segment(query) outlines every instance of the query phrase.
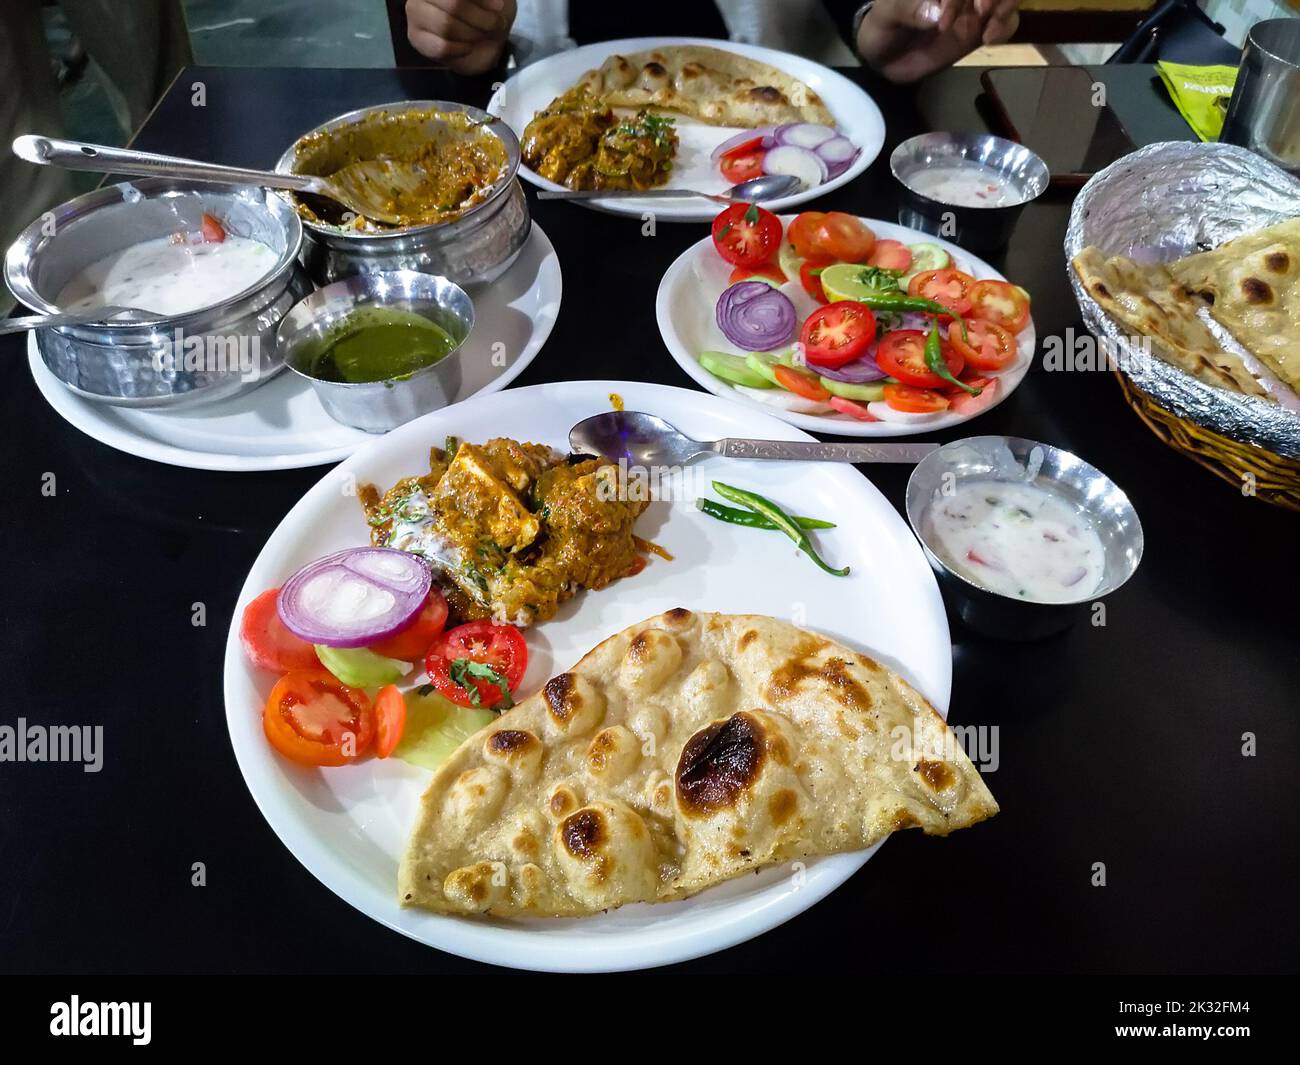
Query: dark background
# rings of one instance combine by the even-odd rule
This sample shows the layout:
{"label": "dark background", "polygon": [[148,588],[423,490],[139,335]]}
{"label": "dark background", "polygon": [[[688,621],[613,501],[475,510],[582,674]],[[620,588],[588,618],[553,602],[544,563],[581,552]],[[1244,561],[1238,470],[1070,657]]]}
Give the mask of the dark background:
{"label": "dark background", "polygon": [[[1296,968],[1297,799],[1297,516],[1248,498],[1160,444],[1127,408],[1110,373],[1044,373],[1037,365],[1016,393],[972,428],[1033,438],[1072,449],[1113,477],[1129,493],[1144,523],[1147,553],[1134,579],[1107,601],[1107,623],[1024,646],[991,642],[954,625],[953,723],[1000,726],[1000,767],[987,778],[1003,809],[996,819],[942,841],[902,832],[834,895],[784,926],[729,951],[677,967],[691,972],[788,971],[802,965],[870,972],[1259,972]],[[277,841],[247,794],[226,734],[220,685],[225,638],[239,585],[267,536],[322,470],[236,475],[180,470],[117,453],[70,428],[40,400],[26,366],[25,337],[0,339],[0,453],[6,466],[0,546],[5,572],[0,669],[8,699],[0,723],[104,724],[105,764],[98,775],[74,765],[0,764],[0,969],[11,972],[454,972],[486,969],[404,939],[336,900]],[[694,388],[663,348],[653,319],[653,294],[663,271],[705,228],[662,223],[653,239],[639,236],[639,221],[535,200],[531,207],[562,259],[566,295],[553,336],[516,384],[587,378],[634,378]],[[198,69],[184,72],[135,142],[139,148],[268,167],[298,133],[344,110],[404,97],[485,99],[431,71]],[[923,129],[983,128],[972,105],[978,72],[966,67],[930,79],[919,92],[879,85],[855,70],[887,115],[887,146],[864,176],[813,205],[892,220],[897,208],[886,159],[895,142]],[[1009,251],[992,261],[1032,292],[1039,339],[1082,328],[1061,257],[1069,194],[1051,193],[1025,211]],[[1138,143],[1191,136],[1145,68],[1102,68],[1112,104]],[[877,466],[863,471],[900,507],[908,470]],[[188,106],[193,81],[207,83],[207,109]],[[191,862],[206,863],[207,887],[190,887]],[[193,603],[207,604],[207,627],[191,626]],[[1105,862],[1107,887],[1091,887],[1093,863]],[[1242,757],[1243,732],[1256,734],[1258,756]],[[40,492],[46,472],[58,479],[54,498]]]}

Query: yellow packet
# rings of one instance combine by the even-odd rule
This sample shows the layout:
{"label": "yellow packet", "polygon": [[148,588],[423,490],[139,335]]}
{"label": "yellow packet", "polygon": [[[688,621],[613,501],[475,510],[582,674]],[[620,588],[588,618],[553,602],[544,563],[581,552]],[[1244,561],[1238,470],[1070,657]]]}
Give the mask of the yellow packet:
{"label": "yellow packet", "polygon": [[1159,74],[1179,112],[1202,141],[1217,141],[1223,125],[1228,102],[1231,96],[1237,75],[1237,68],[1229,66],[1194,66],[1161,61],[1156,64]]}

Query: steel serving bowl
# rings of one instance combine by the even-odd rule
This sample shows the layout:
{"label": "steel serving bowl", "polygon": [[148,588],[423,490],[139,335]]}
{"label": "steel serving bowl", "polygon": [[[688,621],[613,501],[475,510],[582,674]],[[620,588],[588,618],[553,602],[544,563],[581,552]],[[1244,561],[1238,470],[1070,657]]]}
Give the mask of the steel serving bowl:
{"label": "steel serving bowl", "polygon": [[[1136,511],[1123,491],[1102,472],[1068,451],[1026,439],[1002,436],[984,436],[953,441],[931,453],[916,466],[909,479],[905,503],[908,520],[925,553],[954,612],[973,629],[994,637],[1019,640],[1041,638],[1069,627],[1096,602],[1122,586],[1135,571],[1143,554],[1144,536]],[[1047,603],[1019,599],[989,590],[949,567],[932,545],[927,513],[933,502],[966,481],[1020,481],[1042,487],[1075,504],[1090,521],[1106,550],[1101,583],[1089,594],[1073,602]]]}
{"label": "steel serving bowl", "polygon": [[[1042,159],[1023,145],[989,134],[936,132],[919,135],[900,143],[890,156],[890,168],[903,193],[904,204],[899,211],[900,224],[932,233],[972,250],[998,250],[1006,245],[1025,205],[1037,197],[1047,188],[1051,174]],[[950,204],[933,198],[912,188],[911,180],[922,171],[935,167],[957,165],[969,160],[991,170],[1019,194],[1015,203],[996,207],[978,207]]]}
{"label": "steel serving bowl", "polygon": [[304,219],[303,265],[315,283],[323,285],[358,274],[400,270],[413,270],[443,276],[460,285],[494,281],[512,264],[529,236],[531,223],[526,200],[517,176],[521,151],[515,134],[503,121],[479,109],[448,101],[407,101],[364,108],[341,115],[303,134],[281,157],[274,168],[283,173],[310,172],[300,169],[313,154],[309,148],[327,136],[383,111],[398,115],[409,112],[461,112],[501,141],[507,160],[505,168],[483,199],[454,221],[366,232]]}
{"label": "steel serving bowl", "polygon": [[[357,275],[326,286],[299,302],[280,323],[277,342],[290,369],[310,382],[326,412],[338,422],[369,432],[384,433],[418,416],[453,402],[461,385],[463,346],[474,325],[473,301],[460,286],[446,278],[416,271],[394,271]],[[385,306],[413,312],[434,322],[450,336],[456,346],[437,362],[400,377],[376,382],[352,383],[323,380],[309,372],[308,360],[319,348],[319,342],[352,311],[365,306]]]}
{"label": "steel serving bowl", "polygon": [[231,233],[265,243],[278,256],[274,268],[258,282],[227,300],[184,314],[138,322],[118,321],[36,330],[36,345],[46,366],[67,388],[88,399],[119,406],[183,408],[226,398],[255,388],[282,368],[274,333],[282,317],[312,286],[297,262],[303,234],[296,212],[281,198],[260,188],[220,186],[162,178],[149,178],[100,188],[62,204],[23,231],[5,255],[5,281],[16,298],[39,313],[57,313],[56,298],[68,281],[91,263],[136,243],[199,228],[204,212],[217,216]]}

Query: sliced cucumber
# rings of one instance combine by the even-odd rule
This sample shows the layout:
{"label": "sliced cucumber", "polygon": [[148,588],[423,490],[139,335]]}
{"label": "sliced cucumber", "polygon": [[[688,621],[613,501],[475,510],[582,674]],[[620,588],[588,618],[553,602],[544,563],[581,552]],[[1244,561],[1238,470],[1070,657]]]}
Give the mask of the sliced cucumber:
{"label": "sliced cucumber", "polygon": [[789,280],[799,281],[800,276],[800,268],[805,260],[796,253],[788,239],[783,239],[778,252],[778,264]]}
{"label": "sliced cucumber", "polygon": [[775,386],[775,382],[750,367],[745,357],[716,351],[704,351],[699,354],[698,359],[700,365],[715,377],[732,384],[738,384],[754,388],[769,388]]}
{"label": "sliced cucumber", "polygon": [[775,375],[775,367],[778,365],[793,366],[788,348],[775,352],[752,352],[745,358],[745,362],[752,371],[760,376],[768,383],[766,387],[778,385]]}
{"label": "sliced cucumber", "polygon": [[951,264],[951,257],[943,248],[936,244],[927,242],[921,242],[908,246],[912,256],[911,274],[946,268]]}
{"label": "sliced cucumber", "polygon": [[836,381],[821,375],[820,382],[823,387],[832,394],[844,398],[867,402],[881,400],[884,394],[884,381],[861,384],[856,384]]}
{"label": "sliced cucumber", "polygon": [[495,720],[498,715],[487,709],[457,706],[434,691],[422,695],[419,688],[404,693],[407,711],[406,725],[394,755],[409,763],[430,770],[436,769],[468,738]]}
{"label": "sliced cucumber", "polygon": [[338,648],[320,644],[314,645],[318,657],[324,667],[345,685],[355,688],[374,688],[398,682],[411,668],[410,664],[380,655],[368,648]]}

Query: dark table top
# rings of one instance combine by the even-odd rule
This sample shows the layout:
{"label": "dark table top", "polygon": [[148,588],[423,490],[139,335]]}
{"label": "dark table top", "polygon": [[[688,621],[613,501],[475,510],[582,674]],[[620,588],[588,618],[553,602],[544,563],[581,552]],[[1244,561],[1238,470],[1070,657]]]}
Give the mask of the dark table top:
{"label": "dark table top", "polygon": [[[1133,580],[1107,601],[1107,621],[1034,644],[998,644],[955,625],[952,722],[999,727],[1001,764],[987,778],[1003,809],[996,819],[943,841],[902,832],[847,884],[803,915],[751,942],[680,968],[711,972],[788,970],[811,961],[849,961],[857,971],[1251,972],[1294,968],[1300,837],[1286,827],[1297,786],[1296,516],[1248,498],[1158,442],[1127,407],[1109,373],[1046,373],[1036,364],[1017,393],[971,428],[1030,437],[1072,449],[1111,475],[1130,494],[1146,529],[1146,555]],[[240,584],[269,533],[322,470],[243,475],[183,471],[120,454],[72,430],[38,396],[27,369],[23,338],[0,339],[0,448],[8,472],[1,550],[7,579],[0,667],[10,698],[0,721],[104,725],[104,767],[97,775],[74,766],[0,763],[0,969],[23,972],[320,971],[463,971],[484,968],[408,941],[349,908],[300,866],[261,819],[235,764],[224,720],[221,679],[225,637]],[[558,203],[531,203],[563,262],[566,295],[553,336],[518,385],[597,375],[694,387],[660,344],[652,296],[665,269],[705,228],[665,223],[644,239],[637,222]],[[339,112],[391,99],[465,95],[436,71],[187,69],[136,138],[140,148],[269,167],[294,135]],[[815,205],[889,219],[897,210],[886,161],[896,141],[927,128],[978,128],[976,71],[963,68],[933,78],[918,91],[865,82],[887,115],[886,150],[863,176]],[[1081,327],[1061,252],[1070,196],[1053,192],[1028,208],[999,267],[1032,290],[1039,339]],[[1114,106],[1139,142],[1190,136],[1145,68],[1100,68]],[[899,507],[907,470],[881,467],[863,471]],[[190,106],[193,82],[206,84],[206,107]],[[191,886],[193,862],[206,864],[207,886]],[[194,603],[206,605],[206,626],[192,625]],[[1104,863],[1106,887],[1093,886],[1095,863]],[[1242,755],[1245,734],[1255,736],[1256,754]],[[604,308],[594,338],[589,308]]]}

